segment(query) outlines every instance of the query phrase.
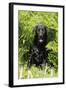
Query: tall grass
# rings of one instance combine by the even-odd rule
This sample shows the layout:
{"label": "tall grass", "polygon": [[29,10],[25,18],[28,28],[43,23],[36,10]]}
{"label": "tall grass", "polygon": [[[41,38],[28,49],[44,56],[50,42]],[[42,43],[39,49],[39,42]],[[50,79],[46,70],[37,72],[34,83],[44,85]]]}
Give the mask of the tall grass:
{"label": "tall grass", "polygon": [[[21,79],[33,78],[37,78],[56,77],[58,74],[58,13],[56,12],[44,12],[28,11],[23,11],[19,10],[18,13],[18,34],[19,32],[18,39],[18,67],[19,65],[18,70],[18,78]],[[52,31],[51,36],[49,33],[48,38],[48,42],[46,46],[47,49],[53,49],[51,50],[53,51],[49,52],[48,57],[48,62],[53,64],[52,69],[51,66],[45,66],[42,71],[40,68],[41,67],[37,67],[33,66],[30,68],[30,74],[29,71],[27,69],[27,65],[29,58],[29,50],[33,40],[34,36],[33,28],[34,28],[36,24],[38,24],[41,23],[47,27],[48,27],[48,30]]]}

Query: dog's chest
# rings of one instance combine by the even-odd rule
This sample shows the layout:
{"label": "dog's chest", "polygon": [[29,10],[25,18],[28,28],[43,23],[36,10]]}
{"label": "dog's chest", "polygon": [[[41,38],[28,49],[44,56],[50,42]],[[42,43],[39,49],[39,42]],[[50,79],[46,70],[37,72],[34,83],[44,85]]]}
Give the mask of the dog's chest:
{"label": "dog's chest", "polygon": [[32,51],[34,59],[35,60],[38,62],[42,62],[44,58],[44,51],[43,50],[36,47],[34,47]]}

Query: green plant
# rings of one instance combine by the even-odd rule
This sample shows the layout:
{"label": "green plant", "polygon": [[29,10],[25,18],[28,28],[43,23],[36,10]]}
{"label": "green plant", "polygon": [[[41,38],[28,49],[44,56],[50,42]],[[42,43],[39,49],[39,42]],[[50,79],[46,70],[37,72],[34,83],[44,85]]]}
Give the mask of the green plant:
{"label": "green plant", "polygon": [[[27,78],[27,72],[25,68],[27,68],[24,66],[28,64],[27,63],[29,59],[29,52],[30,46],[32,43],[34,36],[34,34],[33,29],[36,24],[41,23],[49,28],[52,28],[52,35],[50,36],[49,34],[48,39],[48,45],[47,43],[46,48],[50,50],[51,48],[52,50],[53,51],[49,52],[48,57],[48,61],[53,64],[54,72],[55,73],[54,76],[57,76],[58,66],[58,13],[56,12],[43,12],[27,11],[23,11],[19,10],[18,13],[18,34],[19,32],[18,39],[18,58],[19,68],[20,66],[21,65],[23,69],[21,70],[25,71],[23,73],[23,78]],[[48,76],[49,78],[50,74],[50,70],[51,70],[50,66],[48,66],[48,72],[45,76],[43,72],[42,74],[43,71],[40,71],[39,73],[39,69],[33,66],[31,69],[31,71],[33,75],[34,79],[36,77],[44,77]],[[51,37],[51,40],[49,40],[50,38]],[[20,72],[20,69],[19,70]]]}

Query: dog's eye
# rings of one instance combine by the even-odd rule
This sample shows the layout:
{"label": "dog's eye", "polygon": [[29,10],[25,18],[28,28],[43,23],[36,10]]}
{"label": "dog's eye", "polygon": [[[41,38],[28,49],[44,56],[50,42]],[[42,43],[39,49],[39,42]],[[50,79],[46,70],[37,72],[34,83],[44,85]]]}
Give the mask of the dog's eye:
{"label": "dog's eye", "polygon": [[40,28],[37,30],[40,31]]}

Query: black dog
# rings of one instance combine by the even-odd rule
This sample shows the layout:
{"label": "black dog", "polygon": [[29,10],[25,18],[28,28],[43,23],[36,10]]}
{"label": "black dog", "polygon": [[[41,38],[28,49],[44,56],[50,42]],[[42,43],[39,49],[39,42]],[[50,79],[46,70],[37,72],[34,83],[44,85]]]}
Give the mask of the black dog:
{"label": "black dog", "polygon": [[47,52],[45,47],[47,43],[47,28],[45,27],[41,24],[37,25],[36,25],[34,29],[35,33],[35,34],[34,38],[33,43],[30,49],[30,53],[29,66],[28,64],[29,68],[32,64],[36,64],[34,65],[39,66],[43,67],[41,66],[46,65],[47,59]]}

